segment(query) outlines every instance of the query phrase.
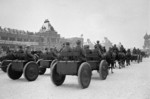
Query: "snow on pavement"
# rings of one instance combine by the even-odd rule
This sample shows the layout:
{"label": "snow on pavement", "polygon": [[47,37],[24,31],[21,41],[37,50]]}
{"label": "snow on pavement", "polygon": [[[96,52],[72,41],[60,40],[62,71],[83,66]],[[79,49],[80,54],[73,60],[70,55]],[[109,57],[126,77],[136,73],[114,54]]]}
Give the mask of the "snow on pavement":
{"label": "snow on pavement", "polygon": [[146,58],[147,59],[144,59],[142,63],[139,64],[134,62],[130,64],[132,65],[130,66],[126,66],[126,68],[120,69],[115,69],[113,74],[110,73],[106,80],[100,80],[99,78],[99,74],[95,71],[93,71],[92,79],[89,87],[85,89],[81,89],[78,84],[77,76],[67,76],[65,81],[63,85],[58,87],[52,84],[50,77],[50,71],[48,68],[45,75],[39,76],[37,80],[32,82],[27,82],[23,76],[18,80],[12,80],[8,78],[7,74],[0,71],[0,99],[99,99],[146,99],[150,99],[150,59]]}

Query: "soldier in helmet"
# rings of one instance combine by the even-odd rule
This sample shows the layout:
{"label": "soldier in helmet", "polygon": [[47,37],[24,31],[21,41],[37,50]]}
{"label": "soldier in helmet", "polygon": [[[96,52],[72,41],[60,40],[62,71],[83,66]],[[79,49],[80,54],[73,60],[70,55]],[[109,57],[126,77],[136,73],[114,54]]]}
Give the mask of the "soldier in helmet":
{"label": "soldier in helmet", "polygon": [[65,46],[61,51],[61,52],[59,56],[60,59],[66,60],[70,60],[72,58],[69,56],[64,55],[64,53],[69,54],[67,53],[72,52],[72,50],[70,46],[70,43],[68,42],[66,42]]}
{"label": "soldier in helmet", "polygon": [[85,45],[87,46],[84,46],[85,53],[87,54],[91,54],[93,52],[89,49],[89,45]]}
{"label": "soldier in helmet", "polygon": [[71,52],[72,50],[70,46],[70,43],[68,42],[66,42],[66,44],[64,48],[63,48],[61,52]]}
{"label": "soldier in helmet", "polygon": [[85,59],[85,53],[82,47],[81,46],[81,41],[79,39],[76,43],[76,46],[74,50],[75,51],[80,53],[79,60],[80,60],[84,61]]}
{"label": "soldier in helmet", "polygon": [[24,53],[23,47],[22,46],[18,46],[17,54],[18,53]]}
{"label": "soldier in helmet", "polygon": [[59,52],[62,52],[63,48],[64,50],[65,44],[64,42],[61,46],[61,50],[60,48]]}
{"label": "soldier in helmet", "polygon": [[102,54],[103,50],[103,49],[99,41],[96,42],[98,43],[94,46],[98,46],[97,47],[101,52]]}
{"label": "soldier in helmet", "polygon": [[94,48],[93,52],[98,54],[99,57],[103,56],[102,55],[101,51],[100,51],[98,46],[95,45]]}
{"label": "soldier in helmet", "polygon": [[134,47],[132,52],[133,54],[137,54],[137,49]]}
{"label": "soldier in helmet", "polygon": [[121,45],[120,50],[120,52],[122,52],[126,54],[126,51],[123,45]]}
{"label": "soldier in helmet", "polygon": [[30,46],[27,46],[25,50],[25,59],[28,61],[34,61],[35,59],[34,55],[31,54],[31,50]]}
{"label": "soldier in helmet", "polygon": [[22,46],[18,46],[17,50],[15,54],[17,59],[22,60],[24,60],[24,54],[23,47]]}
{"label": "soldier in helmet", "polygon": [[115,43],[114,46],[112,48],[113,52],[117,54],[118,53],[118,49]]}

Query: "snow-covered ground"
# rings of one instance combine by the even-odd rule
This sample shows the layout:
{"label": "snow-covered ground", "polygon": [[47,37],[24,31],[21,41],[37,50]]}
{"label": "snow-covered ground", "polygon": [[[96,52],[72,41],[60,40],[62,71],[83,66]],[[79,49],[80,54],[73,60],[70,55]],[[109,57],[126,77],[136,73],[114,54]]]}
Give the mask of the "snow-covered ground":
{"label": "snow-covered ground", "polygon": [[12,80],[8,78],[7,74],[0,71],[0,99],[150,99],[150,59],[144,59],[142,63],[138,64],[134,62],[133,61],[132,65],[122,69],[118,69],[118,68],[114,70],[114,74],[109,74],[109,75],[106,80],[99,80],[99,76],[97,72],[93,70],[93,74],[91,82],[89,87],[85,89],[81,89],[78,84],[77,77],[75,76],[67,76],[67,77],[63,85],[58,87],[54,86],[51,81],[50,76],[50,70],[48,69],[45,75],[39,76],[37,80],[32,82],[29,82],[25,80],[23,76],[18,80]]}

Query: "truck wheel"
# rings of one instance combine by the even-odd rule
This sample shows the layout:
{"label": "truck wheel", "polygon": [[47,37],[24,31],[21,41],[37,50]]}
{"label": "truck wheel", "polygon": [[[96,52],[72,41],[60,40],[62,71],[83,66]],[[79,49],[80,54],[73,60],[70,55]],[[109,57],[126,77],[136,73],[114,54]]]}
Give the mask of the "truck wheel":
{"label": "truck wheel", "polygon": [[91,81],[91,76],[92,74],[90,65],[86,62],[85,62],[81,64],[78,70],[78,80],[79,84],[81,87],[82,88],[87,88],[89,85]]}
{"label": "truck wheel", "polygon": [[12,64],[11,63],[8,65],[7,72],[8,77],[14,80],[19,79],[22,75],[23,72],[21,71],[16,71],[12,69]]}
{"label": "truck wheel", "polygon": [[103,59],[100,63],[99,68],[99,72],[100,78],[101,80],[105,80],[107,78],[108,72],[108,65],[106,61],[104,60]]}
{"label": "truck wheel", "polygon": [[24,77],[29,81],[33,81],[37,79],[39,72],[38,65],[34,62],[30,61],[32,62],[29,62],[25,65],[23,71],[24,73]]}
{"label": "truck wheel", "polygon": [[58,73],[57,72],[56,68],[57,70],[56,66],[57,68],[57,63],[54,63],[51,69],[51,79],[54,85],[58,86],[62,85],[65,80],[66,75],[62,75]]}

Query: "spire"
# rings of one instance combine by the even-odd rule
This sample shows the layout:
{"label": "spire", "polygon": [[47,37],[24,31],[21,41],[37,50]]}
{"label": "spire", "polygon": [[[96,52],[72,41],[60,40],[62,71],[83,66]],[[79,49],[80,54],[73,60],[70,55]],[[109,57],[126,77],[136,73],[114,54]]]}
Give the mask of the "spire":
{"label": "spire", "polygon": [[147,33],[147,31],[144,37],[145,40],[148,40],[150,37]]}

